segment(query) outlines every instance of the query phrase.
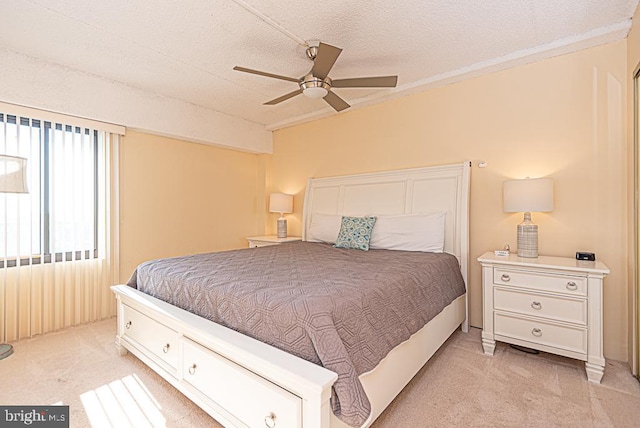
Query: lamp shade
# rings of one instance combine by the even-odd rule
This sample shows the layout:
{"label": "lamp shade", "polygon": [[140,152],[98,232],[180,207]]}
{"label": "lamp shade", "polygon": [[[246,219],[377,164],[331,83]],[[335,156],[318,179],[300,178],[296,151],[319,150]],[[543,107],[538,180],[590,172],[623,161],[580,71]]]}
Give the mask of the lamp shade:
{"label": "lamp shade", "polygon": [[27,159],[19,157],[4,155],[0,155],[0,193],[28,193],[26,174],[26,169]]}
{"label": "lamp shade", "polygon": [[503,182],[503,212],[549,212],[553,210],[553,179],[545,178],[534,179],[526,178],[526,179],[510,180]]}
{"label": "lamp shade", "polygon": [[293,213],[293,196],[288,194],[280,193],[272,193],[270,196],[269,211],[277,213]]}

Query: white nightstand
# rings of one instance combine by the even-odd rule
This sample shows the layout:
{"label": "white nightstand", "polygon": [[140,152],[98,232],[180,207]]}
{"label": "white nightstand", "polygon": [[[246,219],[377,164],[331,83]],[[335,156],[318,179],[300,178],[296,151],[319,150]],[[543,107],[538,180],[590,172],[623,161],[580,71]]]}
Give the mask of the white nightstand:
{"label": "white nightstand", "polygon": [[483,322],[482,343],[485,354],[493,355],[497,340],[585,361],[588,380],[599,384],[604,372],[602,299],[603,279],[610,271],[603,263],[579,261],[571,258],[555,257],[521,258],[516,255],[500,256],[487,252],[477,259],[482,264],[483,288]]}
{"label": "white nightstand", "polygon": [[249,244],[249,248],[264,247],[264,246],[277,245],[287,242],[300,241],[302,237],[296,237],[292,236],[285,238],[279,238],[274,235],[269,235],[267,236],[262,236],[250,237],[246,238]]}

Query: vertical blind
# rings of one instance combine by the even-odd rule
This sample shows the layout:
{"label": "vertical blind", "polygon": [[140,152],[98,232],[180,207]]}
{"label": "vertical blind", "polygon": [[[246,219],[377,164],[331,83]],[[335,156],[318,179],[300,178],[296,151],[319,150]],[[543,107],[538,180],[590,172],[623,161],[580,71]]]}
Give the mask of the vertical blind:
{"label": "vertical blind", "polygon": [[117,217],[117,154],[119,134],[86,125],[87,120],[78,125],[72,117],[66,121],[37,117],[37,111],[30,115],[0,110],[0,154],[19,156],[27,159],[27,182],[29,193],[0,193],[0,342],[7,342],[115,315],[115,303],[109,288],[118,278]]}

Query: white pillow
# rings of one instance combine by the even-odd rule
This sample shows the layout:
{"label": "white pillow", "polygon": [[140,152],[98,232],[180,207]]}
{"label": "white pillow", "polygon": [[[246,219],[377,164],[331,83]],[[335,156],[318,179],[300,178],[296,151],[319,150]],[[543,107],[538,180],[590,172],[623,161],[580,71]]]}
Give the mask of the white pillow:
{"label": "white pillow", "polygon": [[429,214],[390,216],[378,216],[371,238],[370,243],[370,249],[381,249],[428,252],[442,253],[444,249],[445,221],[445,211]]}
{"label": "white pillow", "polygon": [[307,241],[312,242],[324,242],[334,244],[340,231],[342,216],[340,215],[333,215],[314,213],[313,212],[310,225],[307,236]]}

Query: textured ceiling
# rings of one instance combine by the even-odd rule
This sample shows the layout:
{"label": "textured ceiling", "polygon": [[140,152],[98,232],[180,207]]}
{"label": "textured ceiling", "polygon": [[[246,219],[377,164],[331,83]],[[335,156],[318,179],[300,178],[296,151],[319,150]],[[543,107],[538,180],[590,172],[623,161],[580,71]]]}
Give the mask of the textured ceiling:
{"label": "textured ceiling", "polygon": [[153,95],[176,100],[273,129],[335,113],[324,101],[298,96],[275,106],[262,106],[263,102],[297,89],[297,84],[233,71],[233,66],[238,65],[297,78],[308,72],[312,64],[305,56],[305,48],[300,42],[322,41],[344,49],[330,74],[332,78],[341,78],[398,74],[399,80],[397,89],[335,89],[336,93],[355,107],[385,100],[457,75],[532,55],[557,54],[559,46],[583,47],[625,37],[638,0],[494,0],[472,1],[428,0],[377,1],[365,0],[326,0],[319,2],[270,0],[1,0],[0,48],[43,61],[104,78]]}

